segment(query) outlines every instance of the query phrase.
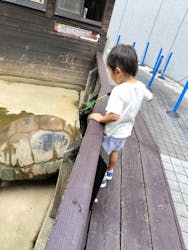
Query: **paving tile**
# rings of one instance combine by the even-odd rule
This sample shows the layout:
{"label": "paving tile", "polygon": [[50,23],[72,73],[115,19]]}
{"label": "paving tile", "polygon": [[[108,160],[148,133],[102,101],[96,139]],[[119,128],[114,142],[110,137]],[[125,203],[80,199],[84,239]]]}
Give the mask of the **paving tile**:
{"label": "paving tile", "polygon": [[174,171],[171,171],[166,169],[165,171],[167,178],[167,179],[177,181],[176,175]]}
{"label": "paving tile", "polygon": [[188,162],[183,160],[182,159],[182,163],[185,168],[188,168]]}
{"label": "paving tile", "polygon": [[166,162],[171,163],[171,160],[169,156],[167,155],[161,154],[161,157],[162,161]]}
{"label": "paving tile", "polygon": [[183,160],[188,160],[188,158],[184,155],[180,158]]}
{"label": "paving tile", "polygon": [[177,215],[184,217],[186,217],[188,220],[188,213],[187,208],[184,204],[176,202],[174,202],[174,203],[176,210]]}
{"label": "paving tile", "polygon": [[184,199],[184,203],[188,206],[188,194],[182,193],[183,199]]}
{"label": "paving tile", "polygon": [[169,170],[174,171],[173,165],[172,164],[167,162],[163,162],[163,165],[165,169]]}
{"label": "paving tile", "polygon": [[181,155],[183,154],[181,149],[179,148],[180,149],[176,148],[175,147],[175,151],[177,154],[179,159],[181,159],[180,156]]}
{"label": "paving tile", "polygon": [[173,147],[173,145],[172,141],[168,141],[170,142],[166,142],[166,145],[169,147]]}
{"label": "paving tile", "polygon": [[178,216],[178,220],[182,231],[186,232],[187,234],[188,232],[188,218],[182,216]]}
{"label": "paving tile", "polygon": [[164,154],[168,154],[169,153],[167,149],[164,149],[159,151]]}
{"label": "paving tile", "polygon": [[174,181],[170,180],[168,180],[168,181],[170,188],[171,189],[176,191],[180,191],[180,189],[178,183]]}
{"label": "paving tile", "polygon": [[166,141],[164,142],[171,143],[171,140],[168,133],[164,139]]}
{"label": "paving tile", "polygon": [[[176,154],[176,152],[173,146],[172,147],[168,147],[168,151]],[[177,158],[177,156],[172,156],[172,158]]]}
{"label": "paving tile", "polygon": [[[159,144],[166,147],[166,144],[163,139],[159,138],[157,138]],[[162,135],[161,134],[161,136],[162,136]]]}
{"label": "paving tile", "polygon": [[173,201],[178,202],[183,204],[184,202],[185,204],[185,201],[183,197],[182,193],[174,190],[171,190],[171,193]]}
{"label": "paving tile", "polygon": [[185,159],[184,153],[183,155],[181,150],[176,150],[176,152],[178,156],[178,158],[182,160]]}
{"label": "paving tile", "polygon": [[188,194],[188,185],[183,183],[179,183],[180,189],[182,193]]}
{"label": "paving tile", "polygon": [[171,160],[174,166],[175,165],[180,165],[181,167],[182,163],[181,160],[175,158],[171,158]]}
{"label": "paving tile", "polygon": [[182,183],[187,184],[188,184],[188,177],[185,175],[180,174],[176,173],[177,180]]}
{"label": "paving tile", "polygon": [[181,174],[185,175],[186,174],[185,170],[182,166],[178,165],[174,165],[173,163],[174,170],[177,174]]}
{"label": "paving tile", "polygon": [[186,168],[184,168],[185,171],[187,176],[188,176],[188,169]]}
{"label": "paving tile", "polygon": [[160,150],[164,152],[164,151],[168,152],[167,151],[166,147],[160,144],[159,146]]}
{"label": "paving tile", "polygon": [[188,250],[188,233],[186,232],[182,232],[183,237],[185,245],[186,250]]}

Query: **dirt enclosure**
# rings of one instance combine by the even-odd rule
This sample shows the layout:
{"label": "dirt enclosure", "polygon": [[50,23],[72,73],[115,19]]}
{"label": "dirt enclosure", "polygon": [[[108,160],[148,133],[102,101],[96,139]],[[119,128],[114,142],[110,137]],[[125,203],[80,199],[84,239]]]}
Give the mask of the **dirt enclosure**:
{"label": "dirt enclosure", "polygon": [[[56,180],[55,177],[47,180],[35,181],[26,181],[4,182],[0,189],[0,245],[1,250],[28,250],[32,249],[37,236],[40,229],[46,213],[52,200],[55,188]],[[0,78],[0,130],[6,125],[14,120],[29,114],[50,115],[57,116],[64,119],[71,124],[79,127],[78,110],[78,106],[80,93],[78,89],[77,90],[58,87],[43,86],[29,83],[27,79],[25,79],[25,83],[15,79],[13,80],[7,77],[2,79]]]}

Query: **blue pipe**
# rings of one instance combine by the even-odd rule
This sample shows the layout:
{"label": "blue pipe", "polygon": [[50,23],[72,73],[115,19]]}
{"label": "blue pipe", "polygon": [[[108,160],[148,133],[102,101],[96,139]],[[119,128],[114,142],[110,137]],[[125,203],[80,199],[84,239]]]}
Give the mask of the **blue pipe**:
{"label": "blue pipe", "polygon": [[136,42],[133,42],[132,47],[135,48]]}
{"label": "blue pipe", "polygon": [[188,88],[188,81],[187,81],[184,87],[184,89],[183,89],[181,94],[178,100],[173,109],[173,112],[176,112],[179,107],[186,92]]}
{"label": "blue pipe", "polygon": [[149,46],[149,42],[147,42],[146,46],[143,57],[141,63],[141,65],[144,65],[144,63],[146,56]]}
{"label": "blue pipe", "polygon": [[161,73],[160,78],[164,78],[164,75],[166,71],[168,65],[173,54],[172,52],[171,52],[168,57],[166,63],[163,68]]}
{"label": "blue pipe", "polygon": [[153,71],[151,72],[154,72],[158,62],[161,56],[162,52],[163,49],[161,48],[158,54],[158,56],[153,68]]}
{"label": "blue pipe", "polygon": [[120,41],[121,37],[121,35],[119,35],[117,40],[116,45],[118,45]]}
{"label": "blue pipe", "polygon": [[149,82],[148,83],[147,87],[150,88],[154,80],[160,66],[164,57],[165,56],[161,56],[158,62],[154,72],[153,73],[153,74]]}

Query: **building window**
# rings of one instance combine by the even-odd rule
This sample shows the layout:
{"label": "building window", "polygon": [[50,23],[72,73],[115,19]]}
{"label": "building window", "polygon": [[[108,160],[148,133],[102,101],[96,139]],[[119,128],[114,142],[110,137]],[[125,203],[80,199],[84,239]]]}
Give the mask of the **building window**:
{"label": "building window", "polygon": [[84,1],[80,0],[61,0],[59,1],[58,2],[58,8],[62,10],[67,12],[76,14],[81,15],[82,6],[82,2]]}
{"label": "building window", "polygon": [[97,21],[102,22],[104,11],[106,3],[106,1],[104,0],[85,0],[84,7],[86,10],[87,11],[86,18]]}
{"label": "building window", "polygon": [[4,0],[2,1],[10,2],[16,4],[17,4],[28,7],[41,10],[44,11],[46,11],[46,6],[47,0]]}
{"label": "building window", "polygon": [[56,10],[55,14],[62,16],[68,17],[73,19],[82,21],[93,24],[100,25],[102,23],[107,0],[61,0],[57,0],[56,5]]}

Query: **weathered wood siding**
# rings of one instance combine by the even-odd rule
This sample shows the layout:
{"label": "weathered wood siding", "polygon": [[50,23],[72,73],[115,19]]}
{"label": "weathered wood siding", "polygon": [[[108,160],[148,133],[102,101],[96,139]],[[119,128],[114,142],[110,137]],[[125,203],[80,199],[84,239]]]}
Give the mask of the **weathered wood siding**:
{"label": "weathered wood siding", "polygon": [[[13,75],[46,80],[85,86],[89,70],[90,70],[95,66],[96,60],[95,56],[98,51],[103,51],[106,38],[106,32],[109,22],[108,20],[104,22],[104,27],[98,27],[64,18],[62,17],[54,16],[55,0],[48,0],[47,9],[46,13],[41,11],[36,10],[5,2],[0,2],[0,74]],[[70,38],[56,35],[53,32],[54,21],[86,29],[100,33],[101,35],[100,43],[96,44],[85,41]],[[112,4],[107,7],[105,16],[106,15],[108,19],[113,6]]]}
{"label": "weathered wood siding", "polygon": [[109,25],[113,9],[115,2],[115,0],[109,0],[108,3],[105,14],[105,16],[102,27],[103,27],[103,30],[107,32]]}

